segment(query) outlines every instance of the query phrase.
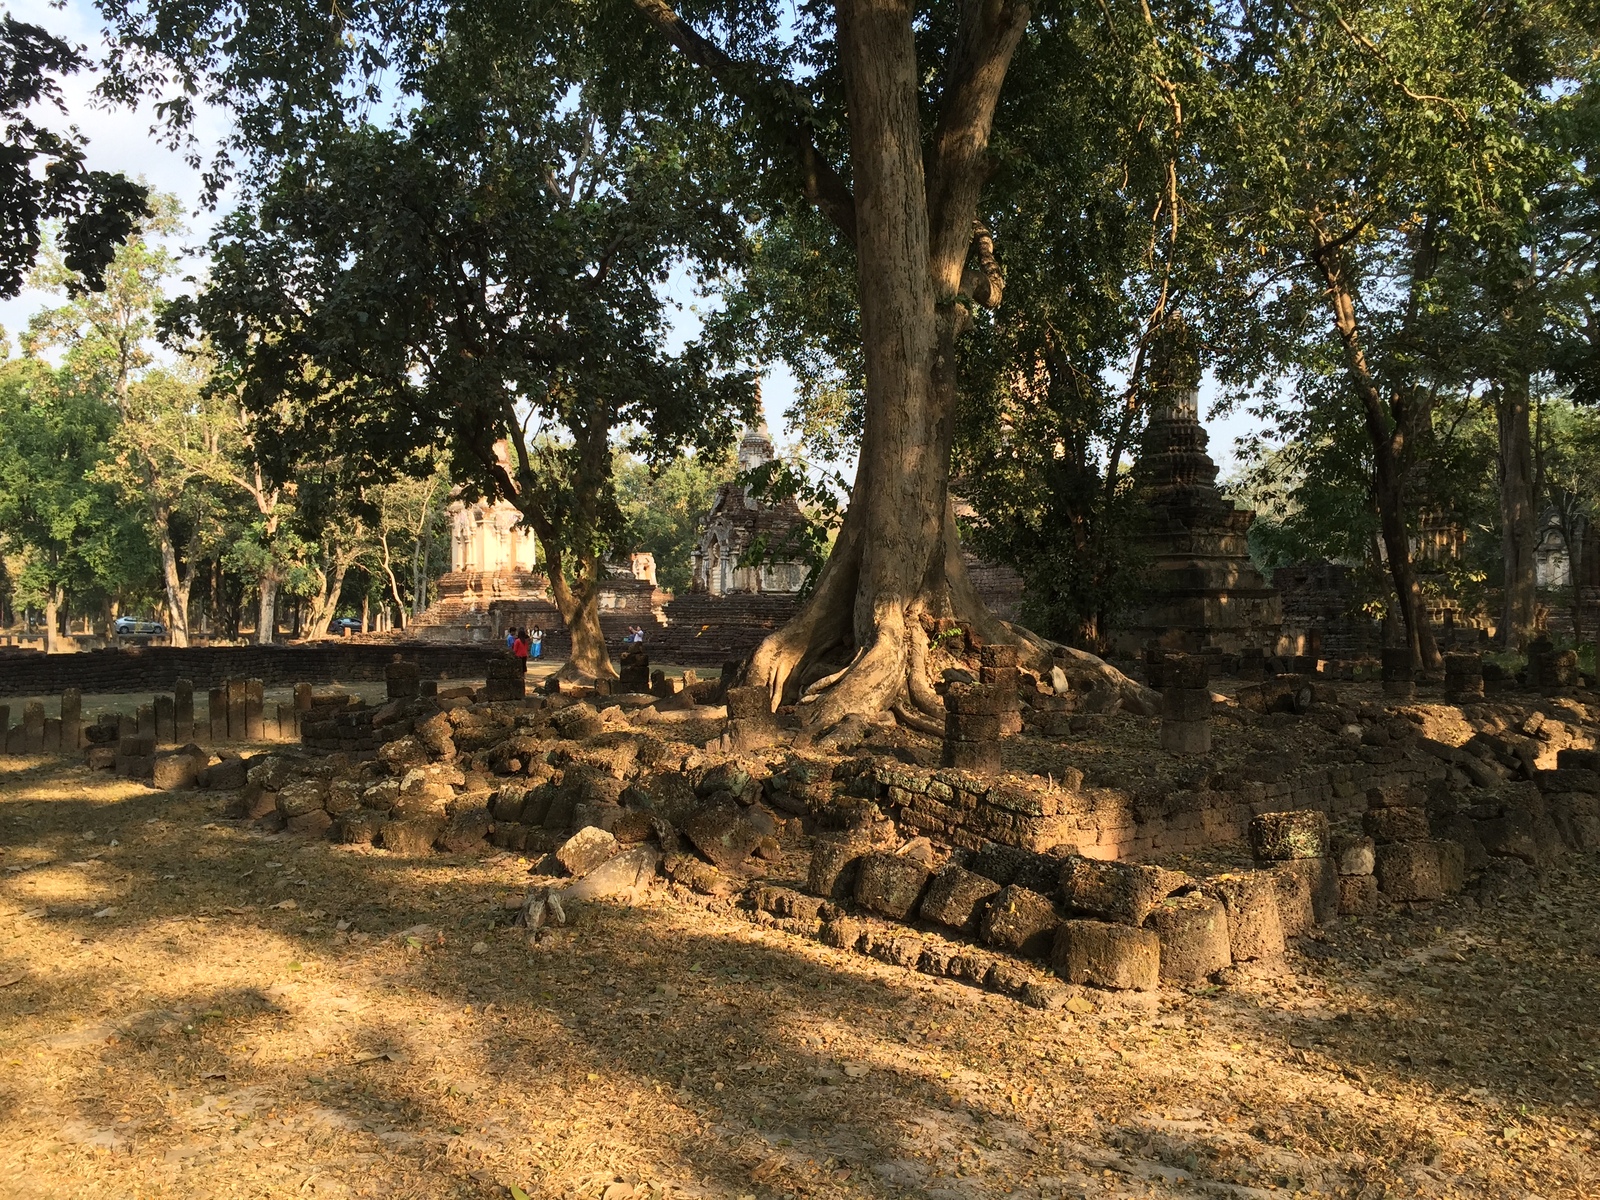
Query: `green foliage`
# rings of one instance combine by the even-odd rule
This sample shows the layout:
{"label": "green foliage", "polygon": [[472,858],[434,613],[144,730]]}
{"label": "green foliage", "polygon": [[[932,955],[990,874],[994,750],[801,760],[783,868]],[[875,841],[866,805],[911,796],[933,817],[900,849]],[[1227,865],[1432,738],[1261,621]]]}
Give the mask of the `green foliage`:
{"label": "green foliage", "polygon": [[753,401],[749,374],[720,371],[712,347],[697,341],[670,355],[660,286],[683,259],[710,266],[738,251],[738,221],[702,193],[684,137],[645,115],[586,103],[588,84],[555,55],[500,45],[468,22],[415,79],[417,105],[392,129],[356,123],[332,128],[264,181],[255,203],[226,222],[212,244],[216,260],[210,285],[190,310],[230,365],[223,387],[237,389],[272,481],[305,480],[309,463],[352,496],[413,471],[425,453],[444,449],[463,495],[507,498],[523,512],[552,562],[595,565],[625,531],[611,470],[613,429],[650,464],[665,463],[684,446],[724,446]]}
{"label": "green foliage", "polygon": [[152,552],[137,521],[129,516],[114,487],[96,478],[96,469],[106,461],[116,413],[103,393],[84,383],[70,357],[58,371],[33,358],[0,364],[0,547],[21,556],[22,568],[15,580],[17,601],[42,606],[69,593],[115,593],[131,587],[147,587],[152,575]]}
{"label": "green foliage", "polygon": [[623,528],[616,545],[621,552],[646,551],[654,555],[660,587],[676,592],[687,591],[692,580],[692,555],[701,524],[720,485],[732,479],[735,468],[731,450],[677,456],[654,468],[635,456],[619,451],[614,472]]}
{"label": "green foliage", "polygon": [[116,246],[132,232],[139,218],[148,215],[146,188],[122,176],[88,169],[84,138],[73,128],[63,135],[40,124],[28,112],[43,104],[65,113],[58,80],[83,68],[82,48],[72,46],[42,28],[0,12],[0,173],[0,297],[16,296],[32,266],[48,222],[62,221],[61,241],[66,263],[90,289],[98,289]]}

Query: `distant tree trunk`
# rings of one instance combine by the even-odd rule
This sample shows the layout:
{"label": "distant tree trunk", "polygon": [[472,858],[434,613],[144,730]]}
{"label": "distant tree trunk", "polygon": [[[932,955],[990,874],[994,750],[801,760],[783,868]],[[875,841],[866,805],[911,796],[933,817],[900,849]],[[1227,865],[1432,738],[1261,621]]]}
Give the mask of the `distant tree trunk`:
{"label": "distant tree trunk", "polygon": [[[427,569],[430,539],[429,534],[425,531],[418,536],[412,559],[412,583],[413,593],[411,609],[412,616],[421,616],[428,607],[427,594]],[[396,602],[401,614],[402,629],[406,626],[405,607],[396,588]]]}
{"label": "distant tree trunk", "polygon": [[323,640],[330,636],[329,625],[336,615],[348,571],[354,556],[344,547],[334,545],[329,553],[327,561],[331,561],[331,572],[326,565],[321,573],[322,584],[318,595],[312,607],[309,632],[306,640]]}
{"label": "distant tree trunk", "polygon": [[45,616],[46,653],[53,654],[62,652],[64,648],[60,632],[60,620],[65,602],[65,591],[62,585],[54,585],[47,594]]}
{"label": "distant tree trunk", "polygon": [[171,646],[189,646],[187,605],[193,571],[188,580],[183,579],[179,568],[177,554],[169,530],[171,513],[164,505],[152,500],[151,505],[152,525],[156,532],[170,624],[169,637]]}
{"label": "distant tree trunk", "polygon": [[1342,345],[1350,383],[1360,402],[1374,457],[1374,497],[1378,511],[1383,544],[1414,666],[1435,669],[1442,661],[1426,614],[1426,607],[1412,561],[1406,517],[1402,455],[1405,448],[1404,426],[1392,419],[1362,347],[1354,299],[1348,287],[1340,256],[1342,243],[1326,240],[1319,229],[1312,257],[1323,278],[1336,329]]}
{"label": "distant tree trunk", "polygon": [[261,577],[258,584],[258,617],[257,642],[260,646],[273,644],[276,622],[276,604],[279,581],[274,573],[268,573]]}
{"label": "distant tree trunk", "polygon": [[1504,381],[1495,396],[1499,451],[1498,460],[1504,582],[1502,644],[1508,649],[1523,649],[1533,637],[1537,599],[1535,557],[1537,538],[1536,485],[1530,424],[1530,388],[1525,374]]}

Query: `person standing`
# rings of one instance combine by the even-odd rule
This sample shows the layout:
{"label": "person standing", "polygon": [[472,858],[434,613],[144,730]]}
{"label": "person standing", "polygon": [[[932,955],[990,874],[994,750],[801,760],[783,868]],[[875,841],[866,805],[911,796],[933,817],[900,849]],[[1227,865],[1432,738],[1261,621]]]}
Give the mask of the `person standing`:
{"label": "person standing", "polygon": [[544,632],[541,627],[532,631],[530,643],[531,656],[534,660],[538,660],[542,658],[542,643],[544,639]]}
{"label": "person standing", "polygon": [[518,631],[515,627],[507,628],[506,635],[506,647],[508,652],[513,651]]}
{"label": "person standing", "polygon": [[518,660],[524,673],[526,672],[530,649],[530,645],[526,630],[518,630],[512,644],[512,653]]}

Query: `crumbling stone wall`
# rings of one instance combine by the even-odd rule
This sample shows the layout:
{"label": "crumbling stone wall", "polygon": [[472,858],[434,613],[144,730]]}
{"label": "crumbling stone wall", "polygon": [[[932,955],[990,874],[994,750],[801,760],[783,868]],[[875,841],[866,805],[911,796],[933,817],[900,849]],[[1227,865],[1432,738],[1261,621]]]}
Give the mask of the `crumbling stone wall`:
{"label": "crumbling stone wall", "polygon": [[172,691],[178,679],[189,679],[197,689],[210,689],[229,679],[259,679],[269,688],[304,681],[319,683],[383,680],[386,666],[397,652],[416,662],[425,678],[457,678],[482,676],[489,661],[504,656],[504,645],[480,647],[340,643],[331,645],[214,647],[127,647],[67,655],[50,655],[29,651],[0,652],[0,696],[52,694],[74,687],[84,694]]}

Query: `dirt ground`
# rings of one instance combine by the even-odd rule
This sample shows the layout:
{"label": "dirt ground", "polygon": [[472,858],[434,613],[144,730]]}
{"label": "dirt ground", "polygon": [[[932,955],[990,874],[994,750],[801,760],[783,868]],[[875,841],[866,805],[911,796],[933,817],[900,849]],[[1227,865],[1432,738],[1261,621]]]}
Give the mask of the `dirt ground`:
{"label": "dirt ground", "polygon": [[0,1197],[68,1196],[703,1197],[1501,1196],[1600,1197],[1600,856],[1570,857],[1534,890],[1480,910],[1471,899],[1339,926],[1294,955],[1288,981],[1047,1014],[946,980],[932,980],[657,894],[640,908],[588,906],[537,946],[506,922],[529,868],[520,857],[406,860],[378,851],[272,836],[221,818],[225,797],[203,792],[165,794],[57,761],[0,759]]}

